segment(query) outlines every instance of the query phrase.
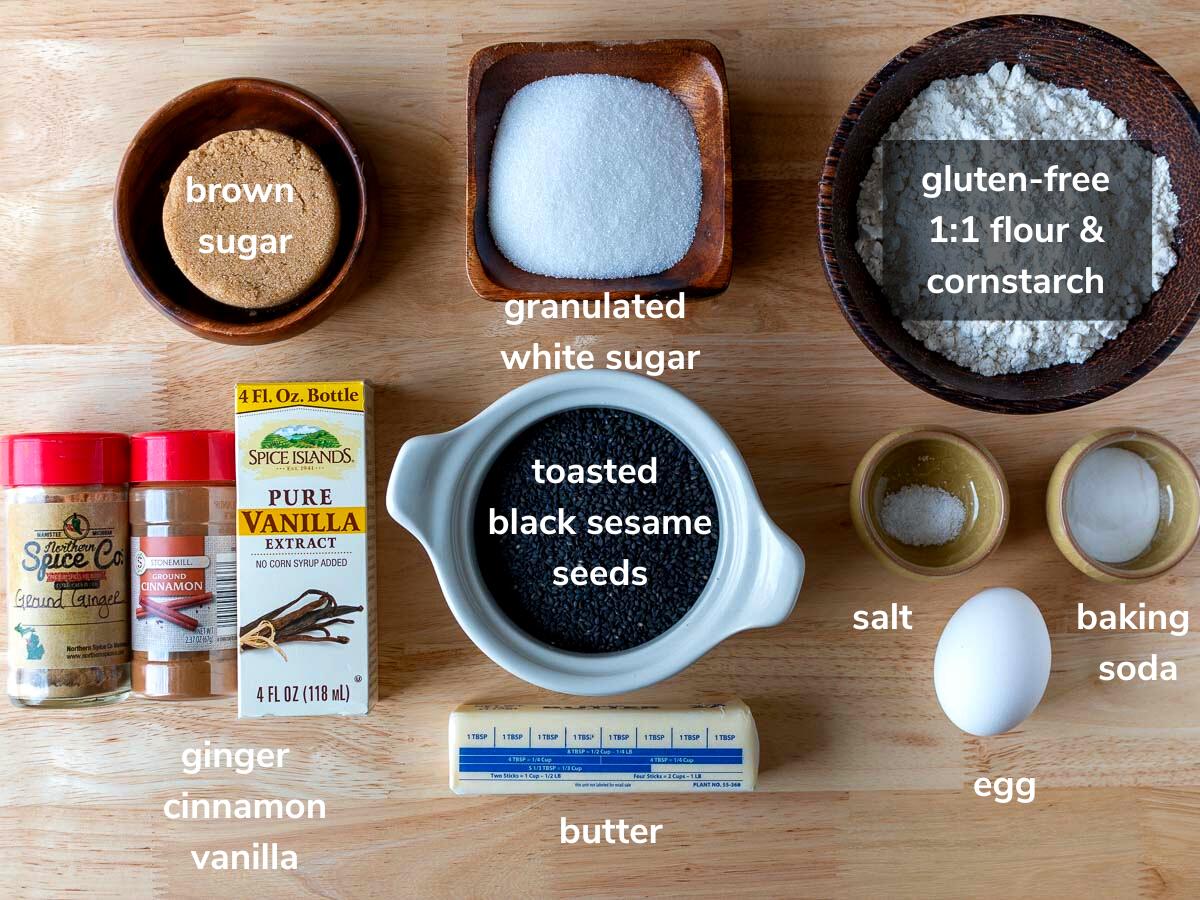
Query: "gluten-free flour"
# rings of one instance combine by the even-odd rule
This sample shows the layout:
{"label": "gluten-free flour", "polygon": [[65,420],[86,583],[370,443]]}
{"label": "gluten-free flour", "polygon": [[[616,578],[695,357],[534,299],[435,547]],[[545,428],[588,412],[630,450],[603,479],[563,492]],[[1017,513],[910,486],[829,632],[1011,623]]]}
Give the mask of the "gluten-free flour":
{"label": "gluten-free flour", "polygon": [[[884,136],[884,141],[956,140],[1131,140],[1126,122],[1083,90],[1064,88],[1029,77],[1024,67],[997,62],[986,73],[936,81],[915,98]],[[1033,315],[1021,321],[967,319],[961,316],[953,320],[922,320],[908,317],[903,298],[888,297],[906,330],[932,350],[973,371],[987,376],[1022,372],[1061,364],[1084,362],[1107,341],[1122,333],[1131,315],[1130,299],[1115,293],[1099,303],[1104,316],[1096,319],[1056,321],[1045,306],[1045,321]],[[1133,298],[1133,314],[1140,310],[1177,261],[1172,245],[1180,205],[1172,189],[1167,159],[1157,156],[1153,161],[1153,282]],[[873,163],[861,186],[858,208],[859,236],[856,248],[875,281],[883,282],[883,143],[875,148]],[[903,167],[904,155],[901,147],[894,164]]]}

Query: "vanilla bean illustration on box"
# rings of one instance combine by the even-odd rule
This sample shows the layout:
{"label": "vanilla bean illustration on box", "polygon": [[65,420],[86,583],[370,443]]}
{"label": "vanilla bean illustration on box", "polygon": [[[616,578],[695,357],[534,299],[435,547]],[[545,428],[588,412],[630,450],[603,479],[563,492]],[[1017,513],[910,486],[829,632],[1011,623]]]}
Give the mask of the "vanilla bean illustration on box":
{"label": "vanilla bean illustration on box", "polygon": [[[286,662],[287,656],[280,645],[295,642],[348,644],[351,639],[346,635],[335,635],[329,630],[331,626],[339,624],[353,625],[355,620],[343,617],[364,610],[363,606],[339,605],[332,595],[322,590],[309,589],[295,599],[253,620],[240,629],[241,647],[251,649],[275,649]],[[316,599],[290,612],[286,612],[313,594]]]}

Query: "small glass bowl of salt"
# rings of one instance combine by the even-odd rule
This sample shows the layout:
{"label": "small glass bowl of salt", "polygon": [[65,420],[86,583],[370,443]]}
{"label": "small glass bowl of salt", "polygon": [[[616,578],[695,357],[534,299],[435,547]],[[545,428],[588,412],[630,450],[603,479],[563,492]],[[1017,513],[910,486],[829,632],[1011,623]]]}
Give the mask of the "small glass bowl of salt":
{"label": "small glass bowl of salt", "polygon": [[908,426],[888,434],[875,443],[859,463],[851,485],[850,508],[853,523],[863,545],[892,571],[921,580],[934,580],[964,573],[986,559],[1002,541],[1009,520],[1009,497],[1006,479],[996,459],[981,445],[957,430],[930,426]]}
{"label": "small glass bowl of salt", "polygon": [[1059,460],[1052,475],[1046,499],[1048,523],[1057,547],[1075,567],[1096,580],[1111,583],[1129,583],[1146,581],[1163,575],[1189,555],[1200,534],[1200,481],[1191,460],[1174,444],[1155,432],[1126,428],[1110,428],[1091,433],[1075,443]]}

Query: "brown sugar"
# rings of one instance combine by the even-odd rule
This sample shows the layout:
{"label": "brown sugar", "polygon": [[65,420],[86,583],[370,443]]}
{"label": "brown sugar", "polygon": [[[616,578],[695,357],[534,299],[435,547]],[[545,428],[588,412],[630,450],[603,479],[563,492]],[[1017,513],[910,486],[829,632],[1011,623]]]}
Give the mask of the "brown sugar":
{"label": "brown sugar", "polygon": [[296,298],[315,283],[328,266],[337,245],[340,219],[336,188],[317,154],[302,142],[271,130],[255,129],[222,133],[191,152],[173,175],[163,210],[163,228],[168,248],[177,266],[198,289],[219,302],[245,308],[268,308]]}

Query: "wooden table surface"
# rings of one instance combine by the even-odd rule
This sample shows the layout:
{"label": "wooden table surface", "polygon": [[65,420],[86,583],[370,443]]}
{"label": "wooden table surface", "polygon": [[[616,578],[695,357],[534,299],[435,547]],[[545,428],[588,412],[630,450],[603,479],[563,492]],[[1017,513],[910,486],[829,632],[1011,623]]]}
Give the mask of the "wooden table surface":
{"label": "wooden table surface", "polygon": [[[745,455],[771,513],[807,552],[810,572],[793,617],[781,627],[739,635],[638,700],[685,700],[731,690],[753,706],[764,746],[760,792],[744,796],[456,798],[446,790],[446,714],[460,701],[550,699],[491,664],[457,628],[419,544],[381,513],[379,524],[381,700],[369,718],[237,722],[233,702],[159,705],[137,700],[86,712],[0,710],[0,861],[5,893],[284,897],[584,895],[791,896],[1197,896],[1200,892],[1200,637],[1079,634],[1073,620],[1076,602],[1109,609],[1124,601],[1200,613],[1200,553],[1158,582],[1129,590],[1097,585],[1072,569],[1053,547],[1043,519],[1043,494],[1056,457],[1084,431],[1115,424],[1155,427],[1200,457],[1200,337],[1193,337],[1152,375],[1115,398],[1075,412],[1021,419],[965,411],[929,397],[892,376],[858,341],[839,314],[818,264],[815,229],[816,176],[834,125],[856,90],[887,58],[936,29],[1004,6],[942,2],[700,2],[406,3],[26,2],[0,4],[0,430],[230,427],[230,385],[238,379],[369,377],[378,385],[376,453],[383,472],[407,436],[450,429],[532,375],[505,370],[498,351],[556,339],[587,346],[701,349],[696,372],[667,376],[727,428]],[[717,43],[729,67],[736,179],[734,278],[726,294],[691,306],[684,324],[505,326],[500,308],[474,297],[464,273],[464,76],[474,50],[507,39],[703,37]],[[288,80],[330,101],[359,129],[382,175],[384,232],[368,287],[324,324],[288,342],[251,350],[193,339],[150,309],[125,275],[113,240],[111,190],[121,153],[141,122],[163,102],[197,83],[235,74]],[[1008,472],[1015,512],[1006,542],[984,566],[943,586],[918,586],[888,575],[856,541],[847,511],[847,485],[860,454],[885,431],[917,420],[959,427],[984,441]],[[932,654],[945,619],[972,593],[997,583],[1022,588],[1041,605],[1053,638],[1053,670],[1044,703],[1017,731],[987,740],[963,735],[940,713],[931,684]],[[1137,44],[1200,97],[1200,16],[1191,0],[1079,2],[1035,4],[1036,10],[1088,21]],[[167,822],[161,805],[182,792],[211,797],[322,797],[329,813],[322,822]],[[206,740],[225,746],[290,746],[290,763],[277,773],[183,775],[179,753]],[[300,873],[197,873],[188,850],[246,848],[267,840],[300,852]],[[559,816],[576,823],[621,818],[666,826],[656,847],[560,847]],[[1180,664],[1178,683],[1098,682],[1100,660],[1145,659],[1154,652]],[[977,775],[1037,777],[1036,803],[1002,806],[972,794]],[[851,631],[852,611],[910,603],[914,630],[879,634]]]}

